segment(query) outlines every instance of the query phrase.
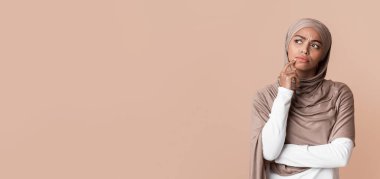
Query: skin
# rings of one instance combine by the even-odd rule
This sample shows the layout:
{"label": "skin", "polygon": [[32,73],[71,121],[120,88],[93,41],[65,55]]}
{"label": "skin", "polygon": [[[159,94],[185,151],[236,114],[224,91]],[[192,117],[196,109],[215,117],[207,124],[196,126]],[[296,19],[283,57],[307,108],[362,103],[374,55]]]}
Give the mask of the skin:
{"label": "skin", "polygon": [[[321,60],[323,53],[323,45],[320,36],[318,32],[312,28],[307,27],[301,29],[295,33],[289,43],[288,48],[288,55],[289,63],[285,65],[281,72],[279,77],[280,81],[280,86],[293,90],[299,87],[299,79],[303,79],[313,77],[316,73],[318,65]],[[293,78],[293,84],[291,83]],[[303,59],[308,61],[303,61]]]}

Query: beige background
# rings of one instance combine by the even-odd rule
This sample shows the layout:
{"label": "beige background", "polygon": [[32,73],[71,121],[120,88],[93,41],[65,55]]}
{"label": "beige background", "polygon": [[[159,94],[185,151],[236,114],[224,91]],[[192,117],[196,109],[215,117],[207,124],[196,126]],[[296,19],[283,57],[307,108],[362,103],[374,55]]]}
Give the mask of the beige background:
{"label": "beige background", "polygon": [[39,0],[31,1],[25,0],[0,1],[0,80],[0,178],[9,179],[68,179],[133,179],[243,179],[248,178],[250,100],[256,90],[275,80],[282,67],[285,32],[290,24],[300,17],[312,17],[322,21],[332,30],[333,44],[327,79],[344,82],[350,86],[355,95],[357,144],[348,166],[340,170],[343,179],[376,179],[380,177],[378,161],[380,143],[378,131],[380,124],[379,118],[380,82],[378,75],[380,69],[379,46],[380,39],[379,4],[375,1],[309,1],[299,0],[283,1],[223,0],[113,0],[66,0],[57,1]]}

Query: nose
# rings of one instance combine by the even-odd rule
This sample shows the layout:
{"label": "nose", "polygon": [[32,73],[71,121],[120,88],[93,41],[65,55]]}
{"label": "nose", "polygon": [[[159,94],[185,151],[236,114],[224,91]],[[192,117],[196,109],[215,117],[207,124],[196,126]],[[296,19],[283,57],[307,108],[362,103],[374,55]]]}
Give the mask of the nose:
{"label": "nose", "polygon": [[308,50],[308,46],[305,46],[304,44],[304,46],[300,48],[300,52],[303,54],[307,55],[309,53]]}

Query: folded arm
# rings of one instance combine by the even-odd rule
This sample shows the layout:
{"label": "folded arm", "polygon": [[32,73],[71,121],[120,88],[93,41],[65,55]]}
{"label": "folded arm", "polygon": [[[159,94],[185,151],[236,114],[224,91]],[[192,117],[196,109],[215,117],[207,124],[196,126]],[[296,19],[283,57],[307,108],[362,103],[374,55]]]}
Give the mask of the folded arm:
{"label": "folded arm", "polygon": [[272,105],[271,112],[269,115],[269,118],[262,130],[263,155],[264,159],[271,161],[276,159],[280,154],[282,150],[284,143],[286,135],[286,128],[288,113],[290,107],[291,101],[292,96],[294,91],[283,87],[278,87],[278,93]]}
{"label": "folded arm", "polygon": [[341,137],[333,140],[331,143],[327,144],[312,146],[306,145],[286,144],[284,145],[281,153],[275,161],[275,162],[291,166],[301,167],[324,168],[334,168],[343,167],[347,165],[351,156],[353,148],[353,142],[350,138]]}

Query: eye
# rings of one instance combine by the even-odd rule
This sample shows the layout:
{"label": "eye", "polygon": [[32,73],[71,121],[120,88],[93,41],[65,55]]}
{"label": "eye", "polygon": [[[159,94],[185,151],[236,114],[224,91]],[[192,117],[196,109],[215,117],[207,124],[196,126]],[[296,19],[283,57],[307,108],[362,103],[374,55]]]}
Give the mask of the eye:
{"label": "eye", "polygon": [[312,44],[311,46],[316,49],[319,49],[321,47],[317,44]]}
{"label": "eye", "polygon": [[302,40],[300,39],[295,39],[294,42],[298,44],[301,44],[302,42]]}

